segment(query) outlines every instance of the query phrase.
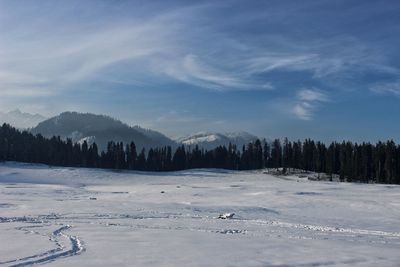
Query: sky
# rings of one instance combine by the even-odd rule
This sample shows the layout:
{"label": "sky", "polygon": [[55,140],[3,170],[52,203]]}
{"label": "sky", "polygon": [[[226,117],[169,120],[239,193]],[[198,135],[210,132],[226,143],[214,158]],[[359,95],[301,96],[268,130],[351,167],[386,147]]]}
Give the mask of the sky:
{"label": "sky", "polygon": [[225,132],[230,131],[245,131],[264,137],[312,138],[324,141],[342,140],[369,141],[392,139],[400,142],[400,1],[345,0],[261,1],[182,1],[52,0],[30,1],[0,0],[0,112],[18,108],[24,112],[37,113],[50,117],[65,111],[89,112],[110,115],[130,124],[158,130],[173,138],[201,131]]}

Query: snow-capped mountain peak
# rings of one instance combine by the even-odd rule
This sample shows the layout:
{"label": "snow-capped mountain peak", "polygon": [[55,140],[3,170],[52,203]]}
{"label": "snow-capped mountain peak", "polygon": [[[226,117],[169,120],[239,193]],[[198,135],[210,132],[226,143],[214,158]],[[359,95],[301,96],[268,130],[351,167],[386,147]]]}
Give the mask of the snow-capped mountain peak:
{"label": "snow-capped mountain peak", "polygon": [[34,127],[38,124],[46,119],[47,118],[39,114],[32,114],[24,112],[18,109],[16,109],[9,112],[0,112],[0,123],[7,123],[17,128],[24,129]]}
{"label": "snow-capped mountain peak", "polygon": [[229,143],[234,144],[238,147],[245,145],[257,139],[257,137],[246,132],[239,132],[223,133],[203,132],[199,132],[182,138],[177,139],[177,142],[187,146],[193,146],[197,145],[202,148],[207,149],[212,149],[219,146],[228,146]]}
{"label": "snow-capped mountain peak", "polygon": [[209,133],[199,133],[192,135],[181,139],[181,143],[185,145],[194,145],[205,142],[209,143],[210,142],[214,142],[222,139],[224,137],[219,134]]}

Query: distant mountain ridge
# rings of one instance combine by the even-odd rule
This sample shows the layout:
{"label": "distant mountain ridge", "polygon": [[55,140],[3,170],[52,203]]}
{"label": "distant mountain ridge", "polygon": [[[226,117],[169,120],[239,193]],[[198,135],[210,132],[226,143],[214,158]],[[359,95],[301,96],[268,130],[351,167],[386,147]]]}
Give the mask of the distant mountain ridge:
{"label": "distant mountain ridge", "polygon": [[44,121],[40,123],[30,131],[34,134],[41,134],[46,137],[59,136],[64,139],[69,138],[74,142],[82,143],[86,141],[90,143],[96,142],[100,150],[105,150],[109,141],[120,142],[127,144],[134,141],[138,150],[158,147],[169,146],[175,147],[177,144],[166,136],[158,132],[142,128],[138,126],[132,127],[120,121],[108,116],[74,112],[64,112],[59,115]]}
{"label": "distant mountain ridge", "polygon": [[201,148],[207,149],[211,149],[215,148],[219,146],[228,146],[231,142],[231,144],[235,144],[240,149],[243,145],[247,145],[248,143],[253,142],[259,138],[247,132],[220,133],[204,132],[200,132],[195,134],[184,137],[176,139],[177,142],[187,146],[194,146],[198,145]]}
{"label": "distant mountain ridge", "polygon": [[139,152],[143,148],[147,149],[168,146],[175,148],[179,145],[184,145],[188,147],[193,147],[197,145],[203,149],[210,150],[220,146],[228,146],[230,143],[236,145],[238,149],[247,144],[255,141],[258,137],[246,132],[221,133],[201,132],[173,140],[161,133],[156,131],[135,126],[132,127],[118,120],[106,115],[98,115],[89,113],[65,112],[59,115],[43,121],[29,131],[34,134],[40,134],[46,137],[50,138],[54,136],[60,136],[63,140],[68,138],[77,143],[82,144],[86,141],[89,145],[95,142],[98,146],[100,151],[107,149],[107,144],[109,141],[120,142],[127,144],[134,141]]}
{"label": "distant mountain ridge", "polygon": [[21,129],[25,129],[37,126],[39,123],[47,119],[47,118],[39,114],[32,114],[24,112],[22,112],[18,109],[8,112],[0,112],[0,124],[7,123],[17,128]]}

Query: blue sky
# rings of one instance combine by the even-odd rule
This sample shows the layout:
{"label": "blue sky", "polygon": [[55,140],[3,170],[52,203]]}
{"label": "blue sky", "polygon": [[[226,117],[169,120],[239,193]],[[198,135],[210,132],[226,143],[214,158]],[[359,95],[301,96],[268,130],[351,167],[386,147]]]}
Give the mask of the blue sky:
{"label": "blue sky", "polygon": [[373,141],[390,138],[399,141],[400,131],[400,1],[337,0],[293,1],[94,1],[14,1],[1,0],[0,5],[0,111],[16,109],[51,116],[67,110],[108,114],[127,122],[162,131],[172,137],[203,131],[246,131],[265,137],[313,138],[325,141],[349,139],[356,141]]}

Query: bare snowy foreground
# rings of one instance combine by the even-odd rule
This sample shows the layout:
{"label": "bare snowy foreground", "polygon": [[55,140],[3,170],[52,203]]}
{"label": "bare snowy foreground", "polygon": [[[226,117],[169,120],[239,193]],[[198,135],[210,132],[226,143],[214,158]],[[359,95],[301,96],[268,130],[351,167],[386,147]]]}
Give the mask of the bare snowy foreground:
{"label": "bare snowy foreground", "polygon": [[[65,168],[50,168],[45,166],[14,163],[0,163],[0,266],[22,266],[34,264],[46,264],[50,266],[400,266],[400,187],[391,185],[376,185],[317,182],[295,177],[279,178],[257,172],[238,172],[211,170],[194,170],[171,173],[116,172],[101,170]],[[218,219],[219,214],[227,212],[236,213],[232,219]]]}

